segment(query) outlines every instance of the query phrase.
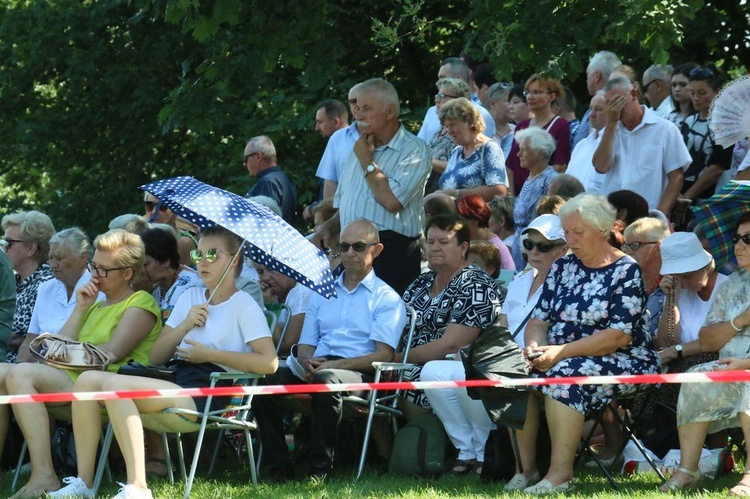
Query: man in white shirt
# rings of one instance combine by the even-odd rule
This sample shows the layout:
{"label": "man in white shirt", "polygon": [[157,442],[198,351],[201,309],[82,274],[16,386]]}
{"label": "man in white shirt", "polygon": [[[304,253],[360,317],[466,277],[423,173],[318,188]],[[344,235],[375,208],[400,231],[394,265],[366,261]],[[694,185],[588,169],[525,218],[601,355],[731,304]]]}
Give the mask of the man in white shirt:
{"label": "man in white shirt", "polygon": [[674,124],[656,115],[653,110],[638,103],[636,90],[627,78],[616,77],[610,80],[604,88],[607,114],[607,123],[600,142],[593,156],[593,165],[598,173],[606,174],[601,187],[601,194],[606,195],[617,190],[626,189],[636,192],[646,199],[650,209],[657,209],[666,214],[670,213],[683,185],[683,171],[692,161],[679,131]]}
{"label": "man in white shirt", "polygon": [[674,68],[670,65],[651,65],[644,73],[643,77],[642,92],[657,115],[662,118],[667,119],[669,115],[674,109],[671,97],[671,79]]}
{"label": "man in white shirt", "polygon": [[[374,274],[372,263],[383,250],[383,244],[379,242],[377,228],[370,222],[359,220],[346,226],[342,232],[338,249],[341,253],[344,272],[336,281],[337,297],[327,300],[318,295],[313,295],[308,303],[305,320],[297,350],[297,360],[304,370],[305,381],[296,376],[289,367],[281,366],[275,374],[266,378],[267,384],[299,384],[307,382],[319,384],[368,382],[372,380],[372,362],[391,360],[406,323],[405,305],[398,294]],[[322,392],[312,394],[312,417],[311,440],[304,461],[309,476],[326,476],[332,471],[339,424],[343,407],[343,394],[339,392]],[[289,479],[294,474],[287,450],[282,423],[285,406],[281,397],[265,396],[253,399],[253,409],[259,424],[264,452],[265,477],[271,480]]]}
{"label": "man in white shirt", "polygon": [[[460,58],[452,57],[444,60],[441,64],[438,74],[438,81],[447,78],[458,78],[468,83],[470,78],[470,71],[469,66]],[[427,111],[417,137],[427,142],[440,130],[441,124],[437,112],[436,106],[432,106]],[[479,103],[472,100],[472,104],[480,113],[485,123],[486,128],[484,134],[490,137],[494,137],[495,133],[495,127],[494,120],[487,109],[486,109]]]}

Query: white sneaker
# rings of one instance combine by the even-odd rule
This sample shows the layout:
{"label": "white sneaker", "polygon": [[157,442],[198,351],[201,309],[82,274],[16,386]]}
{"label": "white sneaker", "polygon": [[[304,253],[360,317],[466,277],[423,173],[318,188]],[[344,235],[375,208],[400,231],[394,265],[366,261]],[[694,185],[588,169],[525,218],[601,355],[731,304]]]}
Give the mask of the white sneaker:
{"label": "white sneaker", "polygon": [[79,477],[67,477],[62,480],[67,485],[56,491],[48,492],[46,493],[46,497],[51,498],[69,498],[78,497],[93,498],[96,494],[96,490],[92,488],[88,488],[83,480]]}
{"label": "white sneaker", "polygon": [[142,489],[132,484],[125,484],[118,482],[121,487],[117,495],[111,499],[153,499],[152,493],[150,489]]}

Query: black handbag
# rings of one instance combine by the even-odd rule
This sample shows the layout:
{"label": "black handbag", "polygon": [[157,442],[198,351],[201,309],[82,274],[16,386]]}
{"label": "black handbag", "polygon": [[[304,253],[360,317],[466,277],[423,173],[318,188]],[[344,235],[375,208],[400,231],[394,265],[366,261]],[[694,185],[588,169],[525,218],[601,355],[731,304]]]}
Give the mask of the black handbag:
{"label": "black handbag", "polygon": [[119,374],[133,376],[138,376],[158,379],[175,383],[175,368],[169,366],[169,364],[165,366],[145,366],[131,359],[128,362],[120,367],[117,372]]}
{"label": "black handbag", "polygon": [[[530,316],[530,313],[512,336],[507,327],[496,322],[482,331],[473,344],[460,350],[460,356],[464,366],[467,380],[500,380],[504,378],[525,378],[529,376],[529,366],[514,338],[523,328]],[[523,429],[528,402],[529,391],[527,387],[479,387],[466,389],[468,394],[472,399],[481,399],[491,420],[499,425],[504,425],[510,428]]]}

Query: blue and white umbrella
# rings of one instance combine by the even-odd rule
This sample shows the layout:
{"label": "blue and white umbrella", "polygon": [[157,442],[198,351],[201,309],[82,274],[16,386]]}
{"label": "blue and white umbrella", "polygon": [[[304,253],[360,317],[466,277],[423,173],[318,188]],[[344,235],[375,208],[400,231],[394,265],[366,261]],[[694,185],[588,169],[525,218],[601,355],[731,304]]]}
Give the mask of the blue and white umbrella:
{"label": "blue and white umbrella", "polygon": [[178,215],[202,228],[206,228],[218,224],[245,239],[244,252],[251,259],[287,276],[327,298],[335,296],[334,281],[326,255],[311,243],[294,228],[265,206],[224,190],[217,188],[188,176],[183,176],[158,181],[143,185],[139,188],[152,194]]}

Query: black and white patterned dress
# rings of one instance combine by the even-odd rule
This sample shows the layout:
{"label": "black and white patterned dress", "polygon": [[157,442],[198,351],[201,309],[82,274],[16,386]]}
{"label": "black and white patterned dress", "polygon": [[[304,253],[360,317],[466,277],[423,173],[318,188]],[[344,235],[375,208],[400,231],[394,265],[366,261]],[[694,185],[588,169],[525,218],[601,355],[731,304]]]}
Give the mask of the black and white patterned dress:
{"label": "black and white patterned dress", "polygon": [[[24,337],[28,331],[31,320],[32,313],[36,302],[39,285],[44,282],[54,278],[49,265],[47,262],[40,264],[34,272],[22,280],[17,280],[16,293],[17,291],[16,306],[13,318],[12,329],[12,334],[16,334]],[[8,351],[6,357],[8,363],[16,363],[17,351]]]}
{"label": "black and white patterned dress", "polygon": [[[416,330],[410,347],[413,348],[441,338],[449,324],[456,324],[483,329],[492,324],[500,310],[501,302],[494,280],[475,264],[471,264],[457,273],[442,292],[438,293],[434,298],[430,298],[430,290],[436,276],[436,271],[424,273],[409,285],[403,296],[404,302],[415,309],[417,315]],[[429,408],[429,402],[422,391],[408,391],[403,394],[407,400],[425,408]],[[422,365],[416,365],[405,372],[404,381],[419,381]]]}

